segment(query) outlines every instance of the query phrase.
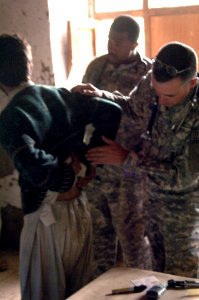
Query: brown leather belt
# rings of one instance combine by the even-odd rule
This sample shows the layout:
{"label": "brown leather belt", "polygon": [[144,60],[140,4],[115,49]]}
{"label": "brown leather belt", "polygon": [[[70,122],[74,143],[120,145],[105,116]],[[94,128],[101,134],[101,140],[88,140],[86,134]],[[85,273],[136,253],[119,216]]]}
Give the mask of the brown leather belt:
{"label": "brown leather belt", "polygon": [[56,201],[69,201],[74,199],[80,196],[81,192],[81,191],[76,185],[74,186],[69,190],[67,192],[59,193],[57,197]]}

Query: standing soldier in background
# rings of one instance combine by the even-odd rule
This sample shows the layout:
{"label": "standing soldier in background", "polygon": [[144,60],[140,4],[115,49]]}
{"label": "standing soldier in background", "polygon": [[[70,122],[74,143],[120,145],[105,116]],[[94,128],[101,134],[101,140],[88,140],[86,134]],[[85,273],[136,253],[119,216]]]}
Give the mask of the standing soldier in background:
{"label": "standing soldier in background", "polygon": [[[139,230],[136,233],[131,230],[136,227],[131,223],[138,222],[142,228],[141,221],[139,217],[139,208],[137,205],[137,198],[143,197],[142,191],[135,192],[135,186],[138,179],[133,177],[124,179],[121,175],[122,169],[119,167],[114,168],[110,167],[100,167],[96,169],[96,177],[90,184],[86,191],[90,203],[93,222],[93,237],[94,251],[96,263],[96,276],[110,268],[115,264],[117,257],[117,241],[118,237],[122,250],[124,263],[128,266],[144,268],[150,268],[150,255],[145,244],[145,240]],[[147,57],[142,57],[136,49],[138,45],[138,39],[140,31],[138,23],[130,16],[123,15],[116,18],[110,27],[108,43],[108,53],[102,56],[95,58],[88,66],[83,79],[83,83],[90,83],[101,89],[126,95],[137,85],[143,75],[145,75],[152,65],[150,61]],[[105,183],[108,178],[111,182],[111,189]],[[118,139],[122,138],[123,133],[120,129],[120,133]],[[126,219],[129,219],[127,226]],[[128,117],[124,115],[122,119]]]}

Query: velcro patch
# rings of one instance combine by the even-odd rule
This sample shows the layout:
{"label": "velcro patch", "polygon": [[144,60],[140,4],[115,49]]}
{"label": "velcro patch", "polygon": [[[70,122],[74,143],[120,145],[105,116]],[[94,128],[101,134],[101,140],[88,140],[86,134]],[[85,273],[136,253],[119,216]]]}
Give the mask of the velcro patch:
{"label": "velcro patch", "polygon": [[191,133],[191,143],[198,143],[199,141],[199,130],[193,130]]}

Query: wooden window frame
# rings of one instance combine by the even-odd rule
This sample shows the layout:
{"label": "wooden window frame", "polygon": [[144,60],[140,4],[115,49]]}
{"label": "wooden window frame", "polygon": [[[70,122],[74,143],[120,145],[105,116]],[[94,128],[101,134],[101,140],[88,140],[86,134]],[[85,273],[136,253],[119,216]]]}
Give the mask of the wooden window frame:
{"label": "wooden window frame", "polygon": [[199,14],[199,5],[190,6],[182,7],[159,8],[149,8],[148,5],[148,0],[143,0],[143,9],[139,10],[136,10],[132,11],[132,10],[112,12],[98,13],[95,12],[95,0],[88,0],[89,2],[89,17],[98,20],[113,19],[118,16],[122,14],[132,15],[134,17],[141,17],[144,19],[145,37],[145,50],[146,56],[151,57],[152,53],[151,52],[152,47],[151,46],[151,33],[150,29],[151,17],[158,16],[174,15],[187,14]]}

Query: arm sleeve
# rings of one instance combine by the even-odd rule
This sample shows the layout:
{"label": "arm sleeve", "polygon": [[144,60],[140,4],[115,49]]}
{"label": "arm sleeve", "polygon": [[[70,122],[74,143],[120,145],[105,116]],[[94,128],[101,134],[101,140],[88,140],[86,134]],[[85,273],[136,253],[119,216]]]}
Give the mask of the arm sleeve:
{"label": "arm sleeve", "polygon": [[122,108],[117,104],[112,102],[105,99],[94,97],[90,97],[84,96],[80,94],[75,95],[78,100],[79,106],[81,111],[84,112],[84,121],[85,125],[92,124],[94,130],[88,147],[93,147],[98,146],[104,144],[101,137],[104,136],[110,139],[114,140],[116,136],[119,126],[121,118]]}
{"label": "arm sleeve", "polygon": [[117,91],[112,93],[107,91],[102,90],[103,94],[103,98],[114,102],[121,106],[124,114],[129,114],[129,111],[136,113],[137,109],[138,110],[144,109],[139,106],[143,106],[143,102],[147,103],[144,99],[151,99],[150,101],[152,100],[154,96],[150,88],[149,90],[150,82],[150,72],[141,78],[141,79],[137,85],[137,86],[132,89],[128,96],[120,95]]}
{"label": "arm sleeve", "polygon": [[26,126],[28,122],[24,121],[25,117],[20,114],[20,112],[16,112],[1,118],[0,125],[0,140],[2,145],[12,159],[14,163],[16,168],[22,177],[31,184],[38,187],[45,188],[55,191],[59,192],[68,190],[72,186],[75,179],[75,175],[73,170],[70,165],[59,163],[58,158],[54,156],[42,149],[40,147],[32,137],[34,135],[27,134]]}
{"label": "arm sleeve", "polygon": [[119,127],[121,116],[122,109],[116,104],[106,100],[97,98],[94,98],[93,101],[96,101],[96,108],[94,114],[92,114],[92,118],[91,121],[95,129],[94,133],[91,139],[90,145],[88,146],[92,147],[97,146],[101,144],[105,144],[102,141],[101,136],[104,136],[110,139],[114,140],[116,136]]}

